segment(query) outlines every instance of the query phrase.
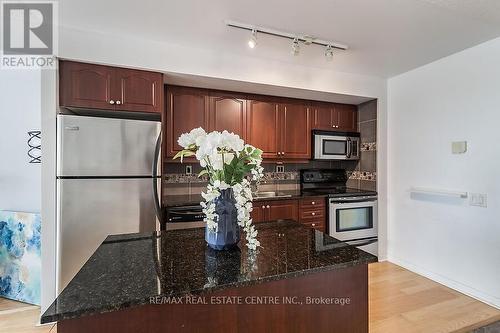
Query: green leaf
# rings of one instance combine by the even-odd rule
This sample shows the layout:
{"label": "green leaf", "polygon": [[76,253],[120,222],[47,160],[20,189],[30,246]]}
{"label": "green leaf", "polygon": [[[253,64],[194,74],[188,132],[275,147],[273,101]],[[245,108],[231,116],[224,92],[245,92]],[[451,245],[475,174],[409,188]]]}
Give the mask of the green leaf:
{"label": "green leaf", "polygon": [[198,177],[202,177],[204,175],[208,174],[208,170],[204,169],[198,174]]}

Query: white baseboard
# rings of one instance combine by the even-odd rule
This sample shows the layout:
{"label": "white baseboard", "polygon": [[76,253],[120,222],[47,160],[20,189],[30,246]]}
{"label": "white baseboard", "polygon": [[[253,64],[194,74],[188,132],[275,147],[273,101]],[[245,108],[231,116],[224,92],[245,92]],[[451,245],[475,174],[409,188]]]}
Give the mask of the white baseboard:
{"label": "white baseboard", "polygon": [[500,300],[499,298],[479,290],[478,290],[471,286],[465,285],[448,277],[429,271],[424,268],[406,261],[400,258],[390,255],[387,260],[406,269],[423,276],[443,285],[480,301],[498,309],[500,309]]}

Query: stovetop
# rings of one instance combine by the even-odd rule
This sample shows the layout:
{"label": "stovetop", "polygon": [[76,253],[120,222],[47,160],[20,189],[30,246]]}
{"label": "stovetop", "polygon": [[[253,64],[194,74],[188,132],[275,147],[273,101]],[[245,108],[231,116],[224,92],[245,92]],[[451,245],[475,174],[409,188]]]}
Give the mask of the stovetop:
{"label": "stovetop", "polygon": [[301,194],[312,195],[326,195],[329,197],[344,197],[367,196],[376,196],[378,192],[353,188],[343,187],[335,187],[331,188],[325,188],[303,189]]}
{"label": "stovetop", "polygon": [[313,195],[326,195],[330,197],[346,197],[369,196],[376,196],[378,192],[354,188],[350,188],[346,186],[348,178],[346,171],[342,169],[304,169],[300,171],[301,190],[302,194]]}

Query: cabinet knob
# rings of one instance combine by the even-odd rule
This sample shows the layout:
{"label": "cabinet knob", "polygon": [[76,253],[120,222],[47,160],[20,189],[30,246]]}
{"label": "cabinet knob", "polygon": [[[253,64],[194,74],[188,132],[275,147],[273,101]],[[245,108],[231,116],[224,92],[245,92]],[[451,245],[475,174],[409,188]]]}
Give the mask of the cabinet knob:
{"label": "cabinet knob", "polygon": [[110,100],[109,103],[110,104],[112,105],[116,103],[115,102],[114,100]]}
{"label": "cabinet knob", "polygon": [[286,152],[281,152],[282,155],[286,154],[284,153]]}
{"label": "cabinet knob", "polygon": [[119,101],[118,99],[116,102],[117,105],[120,105],[121,103],[120,99]]}
{"label": "cabinet knob", "polygon": [[311,226],[314,227],[317,225],[314,223],[312,223]]}
{"label": "cabinet knob", "polygon": [[311,204],[314,205],[315,205],[315,201],[312,201]]}
{"label": "cabinet knob", "polygon": [[266,208],[264,204],[262,207],[262,209],[265,209]]}
{"label": "cabinet knob", "polygon": [[270,205],[268,205],[265,207],[269,209],[270,207]]}
{"label": "cabinet knob", "polygon": [[315,212],[310,213],[313,215],[311,216],[315,216],[316,215]]}
{"label": "cabinet knob", "polygon": [[281,152],[277,152],[278,155],[281,155]]}

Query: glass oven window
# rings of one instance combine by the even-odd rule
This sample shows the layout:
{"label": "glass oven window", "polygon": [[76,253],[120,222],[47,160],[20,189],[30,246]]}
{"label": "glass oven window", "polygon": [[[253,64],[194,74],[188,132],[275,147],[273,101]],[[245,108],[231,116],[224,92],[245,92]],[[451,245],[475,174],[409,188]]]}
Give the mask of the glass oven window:
{"label": "glass oven window", "polygon": [[373,207],[358,207],[354,208],[342,208],[336,210],[336,224],[337,232],[360,230],[373,228]]}
{"label": "glass oven window", "polygon": [[322,141],[323,149],[323,155],[346,155],[347,153],[347,141],[343,140],[330,140],[326,139]]}

